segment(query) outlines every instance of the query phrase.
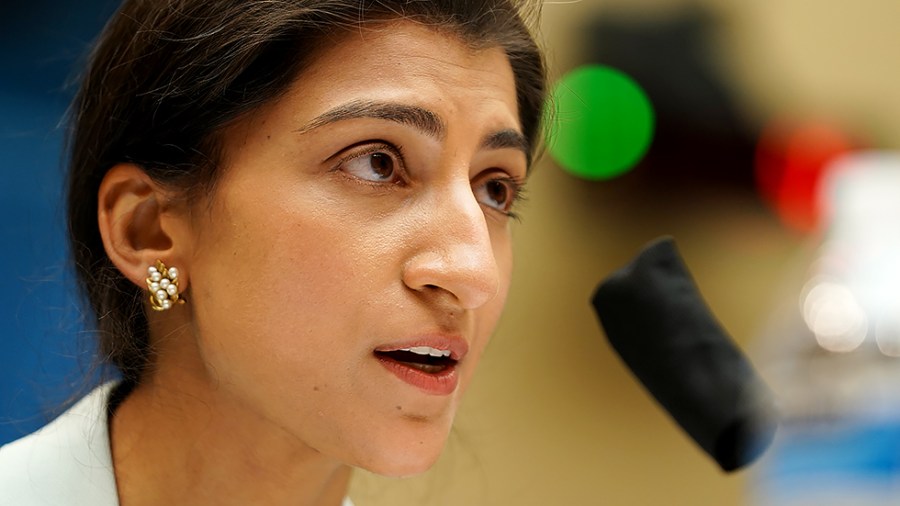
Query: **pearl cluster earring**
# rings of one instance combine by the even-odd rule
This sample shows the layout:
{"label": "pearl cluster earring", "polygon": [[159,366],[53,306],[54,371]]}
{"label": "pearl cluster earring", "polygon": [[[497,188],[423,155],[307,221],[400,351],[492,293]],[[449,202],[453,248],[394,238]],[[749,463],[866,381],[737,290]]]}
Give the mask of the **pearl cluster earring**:
{"label": "pearl cluster earring", "polygon": [[174,267],[167,268],[162,261],[157,260],[155,265],[148,268],[148,275],[146,281],[150,294],[150,298],[151,307],[157,311],[162,311],[170,309],[174,304],[178,303],[182,304],[186,301],[180,297],[178,283],[178,270]]}

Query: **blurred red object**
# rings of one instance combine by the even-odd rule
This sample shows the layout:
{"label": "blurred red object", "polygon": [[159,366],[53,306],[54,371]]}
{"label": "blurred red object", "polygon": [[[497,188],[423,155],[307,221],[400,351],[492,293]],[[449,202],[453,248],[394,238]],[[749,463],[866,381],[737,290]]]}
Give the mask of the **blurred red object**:
{"label": "blurred red object", "polygon": [[822,211],[817,199],[818,188],[822,178],[824,168],[830,163],[843,155],[860,148],[845,132],[833,124],[825,122],[777,120],[769,124],[761,133],[755,155],[755,178],[758,191],[775,210],[783,223],[791,229],[804,233],[816,231]]}

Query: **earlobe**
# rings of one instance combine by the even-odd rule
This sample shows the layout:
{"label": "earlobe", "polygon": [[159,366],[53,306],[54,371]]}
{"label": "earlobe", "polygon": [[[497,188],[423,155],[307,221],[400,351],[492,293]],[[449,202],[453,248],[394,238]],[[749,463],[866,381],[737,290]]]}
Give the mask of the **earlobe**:
{"label": "earlobe", "polygon": [[157,260],[181,266],[185,257],[179,249],[184,247],[184,241],[176,241],[174,236],[179,232],[179,218],[168,211],[169,203],[168,193],[151,179],[141,168],[133,164],[118,164],[109,170],[100,184],[98,195],[98,223],[105,250],[111,261],[131,282],[144,290],[148,266],[155,265]]}

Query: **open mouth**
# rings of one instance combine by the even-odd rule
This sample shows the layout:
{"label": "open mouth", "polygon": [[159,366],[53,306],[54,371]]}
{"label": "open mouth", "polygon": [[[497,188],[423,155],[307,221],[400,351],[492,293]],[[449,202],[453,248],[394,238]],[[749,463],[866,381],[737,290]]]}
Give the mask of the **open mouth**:
{"label": "open mouth", "polygon": [[438,374],[457,364],[457,361],[450,357],[451,352],[448,350],[441,350],[425,346],[414,347],[389,351],[375,351],[375,355],[384,360],[389,360],[397,363],[428,374]]}

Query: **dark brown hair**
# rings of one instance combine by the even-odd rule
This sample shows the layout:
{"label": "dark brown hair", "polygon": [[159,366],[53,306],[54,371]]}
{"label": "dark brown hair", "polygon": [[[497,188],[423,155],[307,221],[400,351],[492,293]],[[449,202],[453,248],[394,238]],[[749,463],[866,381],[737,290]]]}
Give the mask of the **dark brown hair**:
{"label": "dark brown hair", "polygon": [[80,88],[71,108],[68,226],[77,277],[94,311],[102,358],[118,367],[126,381],[136,382],[152,359],[142,292],[121,275],[105,254],[97,222],[97,195],[100,182],[113,165],[124,162],[137,164],[159,183],[189,196],[214,189],[221,152],[221,133],[226,126],[283,94],[303,69],[317,43],[330,34],[370,23],[404,18],[449,31],[474,47],[499,46],[505,50],[513,69],[517,87],[519,118],[525,135],[533,147],[537,143],[545,90],[543,58],[526,24],[539,10],[537,3],[505,0],[133,0],[126,2],[107,25],[93,51]]}

